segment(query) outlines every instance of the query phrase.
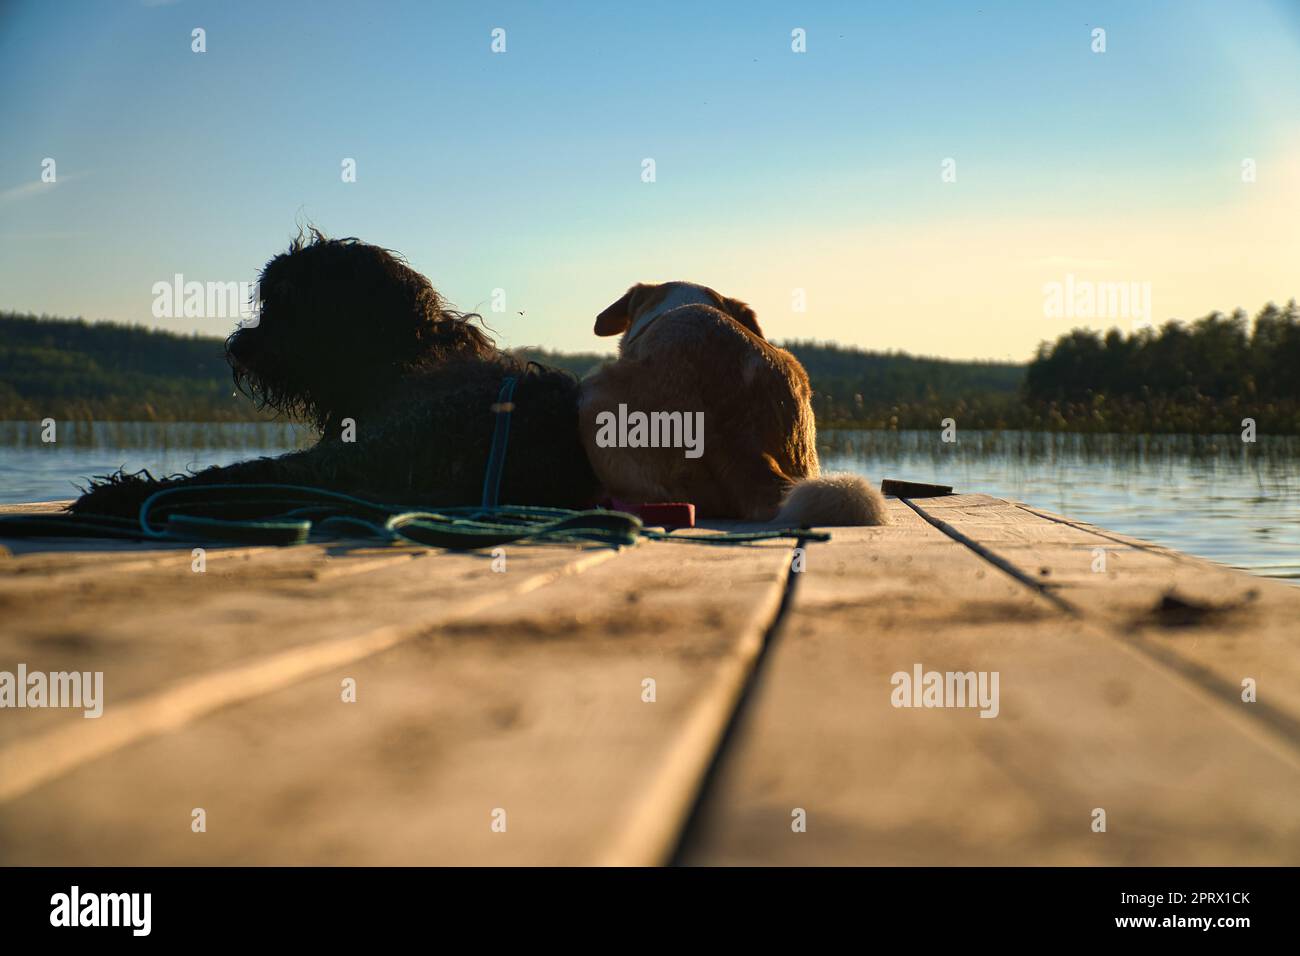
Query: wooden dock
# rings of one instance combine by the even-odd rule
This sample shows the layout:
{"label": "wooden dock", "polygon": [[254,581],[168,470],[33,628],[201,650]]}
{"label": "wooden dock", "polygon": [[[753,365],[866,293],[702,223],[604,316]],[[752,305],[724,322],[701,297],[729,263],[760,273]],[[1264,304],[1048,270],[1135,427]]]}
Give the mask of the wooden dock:
{"label": "wooden dock", "polygon": [[[209,548],[200,574],[187,547],[48,540],[7,540],[0,561],[0,670],[104,672],[104,715],[88,720],[79,709],[0,709],[0,864],[1300,864],[1300,590],[1050,513],[981,494],[890,501],[891,526],[840,530],[794,554],[792,542],[725,548],[649,542],[621,550],[511,545],[501,572],[488,554],[453,554],[413,547]],[[996,718],[969,707],[898,707],[892,677],[921,670],[999,675]]]}

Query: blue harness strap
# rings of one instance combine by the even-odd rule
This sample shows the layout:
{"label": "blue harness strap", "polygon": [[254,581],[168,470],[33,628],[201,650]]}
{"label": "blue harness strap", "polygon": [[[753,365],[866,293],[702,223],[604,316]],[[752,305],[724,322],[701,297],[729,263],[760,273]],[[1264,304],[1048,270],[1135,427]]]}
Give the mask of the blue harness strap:
{"label": "blue harness strap", "polygon": [[496,418],[490,453],[486,469],[481,504],[483,508],[496,508],[499,502],[500,488],[508,443],[514,391],[517,383],[516,376],[507,376],[503,381],[497,400],[493,408]]}

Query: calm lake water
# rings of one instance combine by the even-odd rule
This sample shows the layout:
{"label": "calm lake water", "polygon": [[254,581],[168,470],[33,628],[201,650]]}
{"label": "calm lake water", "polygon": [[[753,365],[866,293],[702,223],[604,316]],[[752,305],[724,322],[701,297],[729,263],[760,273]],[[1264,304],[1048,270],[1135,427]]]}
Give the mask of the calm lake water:
{"label": "calm lake water", "polygon": [[[1254,444],[1243,444],[1234,436],[1095,436],[1018,432],[960,432],[956,444],[941,443],[938,432],[822,431],[823,468],[861,472],[875,483],[886,477],[949,484],[961,492],[980,492],[1015,499],[1256,573],[1300,581],[1300,439],[1263,436]],[[37,425],[0,421],[0,502],[62,499],[75,496],[77,482],[124,467],[161,475],[305,447],[313,443],[310,431],[287,424],[102,423],[60,426],[57,444],[43,445]]]}

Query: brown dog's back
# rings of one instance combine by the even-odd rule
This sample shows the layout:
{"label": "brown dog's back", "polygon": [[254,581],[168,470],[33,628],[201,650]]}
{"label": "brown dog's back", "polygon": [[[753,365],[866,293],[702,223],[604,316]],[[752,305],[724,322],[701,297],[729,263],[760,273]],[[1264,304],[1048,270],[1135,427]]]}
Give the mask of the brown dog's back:
{"label": "brown dog's back", "polygon": [[[808,376],[793,355],[773,345],[723,311],[707,305],[687,305],[661,315],[622,346],[620,359],[594,372],[584,380],[579,422],[590,459],[609,493],[635,502],[684,498],[694,502],[701,517],[770,520],[794,481],[819,475]],[[704,450],[699,459],[686,458],[678,448],[602,448],[595,444],[597,414],[616,409],[621,403],[632,410],[704,412]]]}

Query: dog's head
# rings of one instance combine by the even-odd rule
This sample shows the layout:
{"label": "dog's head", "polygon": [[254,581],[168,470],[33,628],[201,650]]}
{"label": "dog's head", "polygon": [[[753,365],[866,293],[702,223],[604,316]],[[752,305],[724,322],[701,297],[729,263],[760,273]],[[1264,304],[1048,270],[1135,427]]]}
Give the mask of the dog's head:
{"label": "dog's head", "polygon": [[490,337],[470,321],[476,317],[448,309],[429,281],[388,250],[353,239],[328,239],[314,228],[306,238],[301,233],[286,252],[268,261],[259,279],[260,308],[255,318],[238,328],[225,342],[237,387],[264,406],[313,421],[318,427],[374,398],[390,382],[412,368],[459,355],[484,356],[496,351]]}
{"label": "dog's head", "polygon": [[637,284],[598,315],[595,324],[595,333],[599,336],[617,335],[631,330],[625,342],[629,340],[654,319],[673,309],[690,305],[705,305],[721,310],[760,338],[764,337],[753,310],[743,302],[723,296],[710,288],[689,282],[674,281],[660,284]]}

